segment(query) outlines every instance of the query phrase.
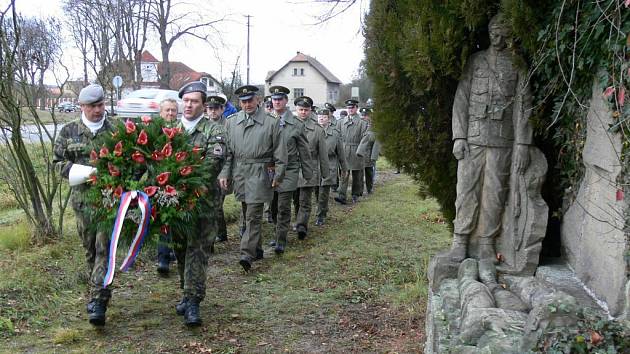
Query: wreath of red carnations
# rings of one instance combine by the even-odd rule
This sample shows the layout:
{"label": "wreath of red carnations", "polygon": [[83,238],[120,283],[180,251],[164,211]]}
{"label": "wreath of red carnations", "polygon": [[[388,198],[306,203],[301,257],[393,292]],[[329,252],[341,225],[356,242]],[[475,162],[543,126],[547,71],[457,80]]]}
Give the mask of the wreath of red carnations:
{"label": "wreath of red carnations", "polygon": [[[90,152],[90,162],[98,170],[89,180],[91,187],[88,192],[87,197],[95,225],[102,230],[112,231],[123,193],[129,191],[143,191],[149,198],[151,205],[151,213],[148,236],[168,233],[170,229],[175,229],[185,234],[190,234],[194,220],[199,211],[197,207],[198,198],[207,193],[207,180],[203,177],[209,175],[209,169],[204,162],[204,157],[199,148],[190,146],[186,134],[174,122],[170,122],[158,117],[143,116],[138,124],[130,120],[116,121],[112,132],[96,140],[94,147]],[[142,218],[141,211],[132,204],[127,212],[120,239],[132,240]]]}

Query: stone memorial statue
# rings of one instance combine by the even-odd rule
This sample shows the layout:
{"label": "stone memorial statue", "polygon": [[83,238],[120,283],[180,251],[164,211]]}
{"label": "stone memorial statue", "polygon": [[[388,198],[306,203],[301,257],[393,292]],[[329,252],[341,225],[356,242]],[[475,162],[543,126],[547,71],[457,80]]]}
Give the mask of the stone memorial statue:
{"label": "stone memorial statue", "polygon": [[[467,257],[496,260],[495,240],[499,238],[516,238],[521,232],[518,219],[510,231],[505,229],[503,220],[507,201],[517,204],[510,212],[512,219],[532,217],[531,213],[521,213],[523,206],[529,206],[519,195],[518,176],[523,176],[530,165],[530,155],[535,154],[532,150],[532,129],[529,121],[531,102],[527,73],[516,65],[518,59],[506,43],[510,33],[502,15],[498,14],[492,18],[489,24],[490,48],[476,53],[469,59],[456,92],[453,107],[452,127],[454,143],[453,154],[458,161],[456,211],[452,249],[442,256],[458,263]],[[543,155],[536,155],[543,159],[542,177],[534,181],[542,185],[546,169]],[[529,240],[510,242],[511,247],[520,247],[525,244],[529,244]],[[511,188],[514,195],[507,198]]]}

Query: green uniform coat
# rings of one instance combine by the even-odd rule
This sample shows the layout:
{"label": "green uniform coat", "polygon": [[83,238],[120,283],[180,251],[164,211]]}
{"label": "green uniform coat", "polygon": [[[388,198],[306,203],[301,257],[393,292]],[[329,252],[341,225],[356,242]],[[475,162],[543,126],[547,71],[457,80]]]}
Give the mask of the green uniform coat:
{"label": "green uniform coat", "polygon": [[[287,163],[287,147],[281,132],[280,121],[267,113],[262,108],[258,108],[250,117],[242,110],[228,120],[227,128],[228,138],[228,153],[225,165],[219,178],[226,178],[231,182],[237,200],[246,203],[264,203],[269,202],[273,199],[272,178],[279,184],[284,179]],[[270,171],[275,168],[275,172]]]}
{"label": "green uniform coat", "polygon": [[357,156],[356,153],[357,148],[361,140],[366,133],[368,127],[366,122],[360,118],[358,114],[347,116],[339,125],[346,159],[349,170],[362,170],[364,167],[364,163],[363,158]]}
{"label": "green uniform coat", "polygon": [[285,142],[287,146],[288,162],[283,182],[276,188],[277,192],[295,191],[298,187],[298,182],[301,168],[302,175],[309,179],[312,178],[315,167],[312,160],[309,143],[306,134],[304,123],[298,119],[287,109],[280,118],[280,125]]}
{"label": "green uniform coat", "polygon": [[345,156],[340,132],[336,126],[330,125],[324,129],[326,136],[325,138],[329,163],[329,178],[322,178],[321,182],[321,186],[329,186],[338,184],[338,166],[341,166],[341,171],[345,173],[348,169],[348,167]]}
{"label": "green uniform coat", "polygon": [[318,125],[317,122],[310,118],[307,118],[304,122],[305,130],[309,145],[311,160],[308,162],[314,167],[312,176],[310,178],[302,173],[300,176],[299,187],[318,187],[322,178],[329,178],[330,170],[328,157],[328,153],[326,145],[326,134],[321,126]]}

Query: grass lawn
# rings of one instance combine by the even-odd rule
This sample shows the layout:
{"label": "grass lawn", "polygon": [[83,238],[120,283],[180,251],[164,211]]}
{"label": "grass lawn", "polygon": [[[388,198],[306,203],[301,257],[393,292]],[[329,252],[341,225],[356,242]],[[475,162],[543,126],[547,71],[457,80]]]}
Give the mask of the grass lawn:
{"label": "grass lawn", "polygon": [[[31,249],[16,237],[8,244],[0,243],[0,298],[0,352],[160,352],[169,353],[302,352],[421,352],[424,341],[424,315],[427,290],[426,271],[429,257],[449,244],[449,232],[434,200],[418,198],[416,187],[408,176],[392,174],[388,166],[381,163],[375,193],[354,205],[344,206],[333,205],[325,227],[310,226],[308,239],[300,242],[291,231],[287,253],[277,258],[270,249],[265,249],[265,260],[255,263],[251,273],[244,273],[238,264],[238,240],[236,223],[229,224],[229,242],[218,244],[209,264],[206,299],[202,304],[203,327],[195,330],[187,329],[173,307],[181,297],[175,272],[168,278],[159,278],[155,271],[155,251],[149,247],[144,250],[134,270],[116,275],[113,297],[107,313],[107,324],[103,330],[93,329],[86,321],[83,252],[73,227],[68,226],[65,238],[56,244]],[[228,219],[236,220],[238,205],[231,199],[227,205]],[[264,223],[265,245],[271,237],[271,225]]]}

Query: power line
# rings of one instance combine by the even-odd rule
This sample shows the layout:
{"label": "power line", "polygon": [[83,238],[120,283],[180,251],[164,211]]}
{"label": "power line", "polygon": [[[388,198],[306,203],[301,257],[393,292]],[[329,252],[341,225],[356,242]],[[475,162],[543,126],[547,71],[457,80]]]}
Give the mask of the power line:
{"label": "power line", "polygon": [[246,84],[248,84],[249,86],[250,80],[250,21],[251,15],[245,15],[246,18],[247,16],[247,53],[246,74]]}

